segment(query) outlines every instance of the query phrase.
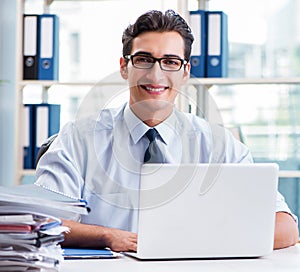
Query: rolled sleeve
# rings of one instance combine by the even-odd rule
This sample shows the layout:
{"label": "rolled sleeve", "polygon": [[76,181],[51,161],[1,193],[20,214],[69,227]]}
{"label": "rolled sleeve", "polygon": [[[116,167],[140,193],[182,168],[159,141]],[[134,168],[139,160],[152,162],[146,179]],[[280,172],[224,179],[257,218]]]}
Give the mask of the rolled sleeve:
{"label": "rolled sleeve", "polygon": [[277,192],[276,207],[276,212],[285,212],[290,214],[294,219],[297,223],[298,225],[298,217],[292,213],[285,200],[284,196],[279,192]]}

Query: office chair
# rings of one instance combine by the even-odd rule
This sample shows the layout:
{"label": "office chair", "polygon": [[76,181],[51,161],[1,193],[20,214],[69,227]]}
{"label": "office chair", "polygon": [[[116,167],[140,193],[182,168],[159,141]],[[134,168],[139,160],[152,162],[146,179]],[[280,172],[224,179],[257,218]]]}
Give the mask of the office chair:
{"label": "office chair", "polygon": [[228,128],[236,139],[243,143],[245,143],[245,139],[241,128],[240,126],[233,126],[235,127],[230,127]]}
{"label": "office chair", "polygon": [[36,162],[36,167],[40,159],[46,152],[49,148],[53,141],[54,141],[58,134],[54,134],[48,138],[41,146],[38,152]]}

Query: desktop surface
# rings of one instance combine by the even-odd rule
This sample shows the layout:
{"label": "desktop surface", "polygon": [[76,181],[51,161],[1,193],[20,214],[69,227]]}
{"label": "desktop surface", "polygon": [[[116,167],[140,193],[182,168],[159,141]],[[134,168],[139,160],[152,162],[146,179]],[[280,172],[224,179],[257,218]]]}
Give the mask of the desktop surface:
{"label": "desktop surface", "polygon": [[108,259],[74,260],[66,260],[62,263],[59,271],[67,272],[86,271],[93,272],[104,271],[117,272],[121,271],[140,272],[175,272],[179,271],[196,272],[202,271],[209,272],[219,271],[226,272],[275,272],[293,272],[300,271],[300,243],[295,246],[274,251],[270,254],[261,258],[243,259],[228,259],[206,260],[187,260],[165,261],[142,261],[126,256],[121,256],[115,259]]}

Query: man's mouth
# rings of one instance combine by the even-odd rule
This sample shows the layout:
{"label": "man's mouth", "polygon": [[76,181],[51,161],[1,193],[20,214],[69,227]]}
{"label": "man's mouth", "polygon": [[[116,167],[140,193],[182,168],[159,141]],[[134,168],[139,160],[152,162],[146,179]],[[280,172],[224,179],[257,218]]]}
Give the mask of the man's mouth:
{"label": "man's mouth", "polygon": [[154,93],[158,94],[165,91],[167,88],[168,90],[168,87],[162,86],[158,86],[156,87],[154,86],[140,85],[141,87],[142,88],[148,92],[150,93]]}

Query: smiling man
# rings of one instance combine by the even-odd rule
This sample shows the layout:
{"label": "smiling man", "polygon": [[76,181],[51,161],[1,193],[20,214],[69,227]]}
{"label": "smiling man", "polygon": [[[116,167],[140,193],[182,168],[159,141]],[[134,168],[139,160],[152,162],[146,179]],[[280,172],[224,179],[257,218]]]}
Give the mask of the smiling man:
{"label": "smiling man", "polygon": [[[125,29],[122,39],[123,45],[123,55],[120,59],[120,72],[123,78],[128,81],[130,93],[129,102],[116,109],[105,109],[99,112],[97,116],[71,122],[65,125],[45,155],[41,157],[36,171],[37,184],[74,197],[86,199],[91,209],[90,213],[79,220],[65,220],[64,224],[70,227],[71,231],[66,237],[64,244],[68,246],[87,247],[109,247],[115,251],[135,251],[137,247],[137,207],[141,165],[159,154],[162,163],[252,163],[252,157],[247,147],[235,139],[227,130],[220,128],[215,136],[210,124],[199,117],[178,111],[174,106],[176,97],[180,92],[180,88],[189,78],[190,66],[189,62],[193,37],[189,27],[181,16],[170,10],[164,13],[157,11],[150,11],[140,16],[134,24]],[[298,237],[297,220],[291,213],[282,196],[278,192],[275,237],[274,248],[286,247],[295,244]]]}
{"label": "smiling man", "polygon": [[184,51],[185,45],[182,37],[177,31],[159,32],[152,31],[143,33],[138,36],[134,40],[130,54],[126,54],[120,61],[121,71],[123,78],[128,80],[130,88],[130,98],[129,103],[133,112],[150,127],[154,127],[171,115],[177,94],[181,87],[187,80],[189,76],[190,65],[185,57]]}

